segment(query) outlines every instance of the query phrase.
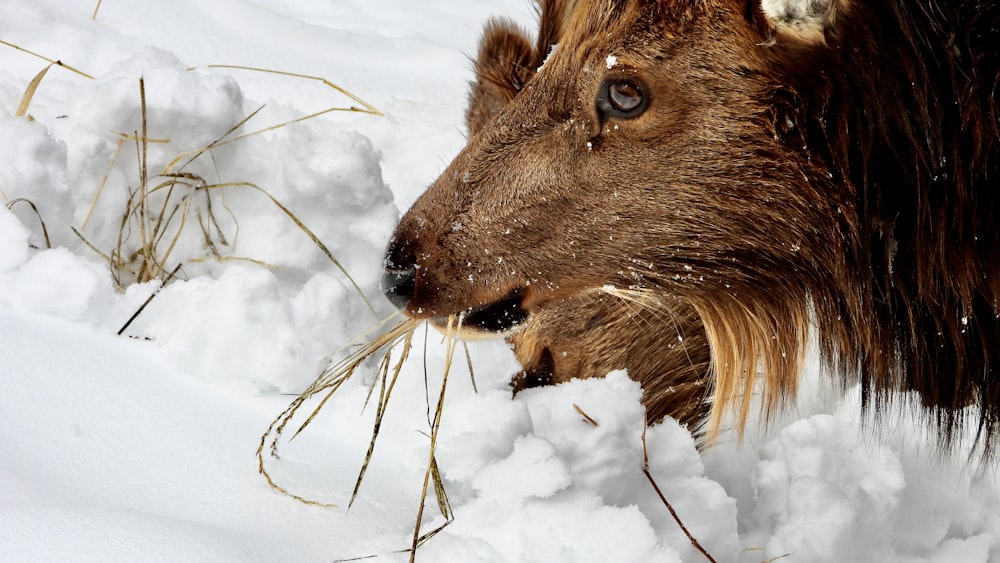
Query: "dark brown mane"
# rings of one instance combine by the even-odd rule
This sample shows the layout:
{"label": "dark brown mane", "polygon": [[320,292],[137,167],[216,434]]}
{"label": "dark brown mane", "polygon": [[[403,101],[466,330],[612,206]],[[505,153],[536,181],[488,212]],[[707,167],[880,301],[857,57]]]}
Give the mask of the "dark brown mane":
{"label": "dark brown mane", "polygon": [[[841,188],[856,197],[856,216],[844,220],[844,266],[834,270],[839,279],[823,281],[811,291],[824,352],[843,372],[860,374],[865,402],[882,401],[893,388],[918,391],[940,425],[945,443],[950,440],[968,404],[979,405],[979,431],[988,447],[1000,421],[1000,321],[1000,233],[996,221],[1000,207],[1000,114],[997,106],[1000,66],[995,42],[1000,34],[1000,5],[973,1],[917,2],[900,0],[889,2],[852,2],[825,37],[828,44],[813,57],[787,63],[796,72],[776,107],[776,122],[789,143],[805,144],[817,160],[825,161]],[[800,131],[788,132],[788,117]]]}

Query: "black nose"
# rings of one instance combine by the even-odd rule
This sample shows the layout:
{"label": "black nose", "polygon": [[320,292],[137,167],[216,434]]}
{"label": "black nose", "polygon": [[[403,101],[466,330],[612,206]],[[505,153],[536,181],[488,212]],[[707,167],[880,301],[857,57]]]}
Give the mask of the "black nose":
{"label": "black nose", "polygon": [[405,308],[413,296],[415,288],[416,258],[411,245],[408,240],[400,240],[394,237],[389,244],[384,262],[384,271],[381,282],[381,288],[385,296],[399,309]]}

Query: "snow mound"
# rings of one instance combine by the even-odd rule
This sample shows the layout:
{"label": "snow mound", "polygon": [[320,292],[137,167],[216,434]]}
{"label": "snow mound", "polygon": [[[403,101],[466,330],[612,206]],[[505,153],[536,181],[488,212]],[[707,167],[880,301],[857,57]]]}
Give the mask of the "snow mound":
{"label": "snow mound", "polygon": [[[255,452],[262,434],[290,400],[391,310],[378,290],[382,251],[400,213],[466,143],[460,127],[471,70],[468,63],[484,20],[495,11],[532,25],[531,8],[520,0],[486,3],[427,2],[404,6],[384,0],[315,3],[242,0],[104,3],[99,12],[70,0],[0,0],[6,41],[71,65],[93,78],[53,65],[38,86],[25,117],[14,116],[28,85],[49,62],[0,45],[0,255],[0,492],[0,561],[330,561],[377,555],[389,561],[407,560],[428,456],[430,417],[446,362],[439,336],[432,331],[414,350],[393,392],[367,473],[351,511],[345,509],[370,442],[375,408],[365,402],[378,381],[376,362],[369,362],[325,404],[306,432],[281,444],[280,458],[265,458],[270,475],[296,495],[339,505],[332,509],[306,505],[270,489],[257,471]],[[767,431],[753,432],[739,445],[730,437],[699,453],[687,429],[668,419],[645,430],[650,473],[689,531],[719,562],[802,561],[994,562],[1000,560],[1000,488],[992,472],[976,473],[962,458],[936,453],[920,421],[901,415],[877,433],[862,425],[857,389],[840,392],[804,390],[800,403]],[[643,474],[643,419],[639,388],[622,373],[511,395],[508,384],[517,364],[503,342],[469,343],[477,391],[461,358],[453,363],[435,456],[456,518],[417,552],[420,561],[703,561]],[[364,97],[387,115],[336,112],[268,129],[350,101],[315,81],[210,65],[244,65],[326,77]],[[162,275],[134,284],[143,230],[168,217],[179,209],[161,240],[162,274],[182,263],[177,278],[161,288]],[[145,227],[127,209],[143,186],[152,193]],[[429,497],[422,534],[445,523]]]}

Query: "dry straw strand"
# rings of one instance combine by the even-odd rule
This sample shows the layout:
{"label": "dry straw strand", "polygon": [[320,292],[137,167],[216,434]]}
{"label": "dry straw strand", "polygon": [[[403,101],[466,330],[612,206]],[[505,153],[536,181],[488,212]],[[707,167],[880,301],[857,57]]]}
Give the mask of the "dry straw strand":
{"label": "dry straw strand", "polygon": [[321,82],[328,87],[346,96],[362,106],[363,108],[350,107],[345,111],[368,113],[382,117],[384,117],[384,113],[354,94],[323,77],[285,71],[255,67],[236,65],[213,64],[208,66],[208,68],[221,68],[252,71],[315,81]]}
{"label": "dry straw strand", "polygon": [[[187,161],[178,168],[183,170],[194,161],[202,155],[222,146],[235,142],[248,137],[256,133],[245,134],[231,139],[226,139],[231,135],[240,129],[263,110],[264,106],[260,106],[233,126],[225,133],[211,142],[206,146],[182,152],[170,161],[164,168],[160,175],[169,175],[177,164],[183,159],[187,157]],[[277,128],[285,125],[283,124],[274,127]]]}
{"label": "dry straw strand", "polygon": [[416,550],[423,546],[427,542],[439,533],[445,528],[452,523],[454,519],[449,519],[441,525],[434,529],[420,536],[417,540],[414,547],[400,551],[400,553],[411,553],[411,561],[413,561]]}
{"label": "dry straw strand", "polygon": [[31,80],[19,104],[15,114],[16,117],[24,117],[27,113],[28,108],[37,88],[48,71],[52,67],[54,63],[51,63],[46,66]]}
{"label": "dry straw strand", "polygon": [[76,228],[71,226],[70,228],[73,233],[87,246],[93,251],[100,256],[110,263],[114,262],[113,258],[103,252],[95,246]]}
{"label": "dry straw strand", "polygon": [[386,385],[389,370],[391,347],[383,357],[379,368],[381,384],[379,398],[376,411],[376,415],[369,446],[351,496],[348,506],[349,511],[356,499],[373,454],[384,415],[387,409],[390,396],[395,385],[403,365],[408,357],[414,331],[409,331],[403,336],[402,350],[393,370],[391,381]]}
{"label": "dry straw strand", "polygon": [[432,458],[432,480],[435,492],[435,495],[440,513],[447,520],[453,519],[453,511],[446,491],[444,487],[438,464],[436,458]]}
{"label": "dry straw strand", "polygon": [[[86,243],[109,262],[119,289],[131,282],[143,282],[163,277],[167,269],[167,261],[180,240],[191,208],[189,199],[193,192],[205,192],[205,212],[197,210],[198,221],[204,240],[204,246],[215,260],[236,259],[267,265],[264,261],[247,258],[224,257],[217,244],[229,245],[213,210],[211,191],[220,188],[249,187],[263,194],[280,210],[293,221],[348,280],[367,307],[377,316],[373,306],[356,281],[329,249],[292,211],[263,188],[251,182],[221,182],[210,184],[200,177],[184,171],[190,164],[207,153],[214,163],[214,149],[260,133],[309,119],[335,109],[357,111],[378,115],[382,113],[353,94],[325,79],[292,73],[226,65],[211,65],[215,68],[236,68],[318,80],[358,102],[363,108],[335,108],[234,137],[235,133],[262,110],[263,105],[242,119],[221,136],[205,146],[176,155],[156,177],[149,174],[148,143],[169,143],[170,139],[154,139],[149,136],[144,80],[140,78],[141,130],[134,133],[121,133],[107,172],[103,177],[79,229],[73,231],[86,242],[82,232],[87,226],[119,157],[126,140],[134,141],[140,170],[137,189],[131,191],[119,227],[117,246],[110,254],[96,250],[93,244]],[[164,191],[158,213],[152,213],[150,196]],[[127,241],[134,236],[138,237],[138,249],[126,254]],[[22,104],[29,100],[44,72],[33,81]],[[8,43],[13,47],[60,66],[65,65]],[[184,188],[179,196],[180,204],[175,198],[176,188]],[[187,262],[200,262],[208,258],[188,258]],[[152,187],[150,183],[155,178],[160,178],[162,182]]]}
{"label": "dry straw strand", "polygon": [[[345,89],[322,77],[271,69],[235,65],[211,64],[204,68],[246,70],[296,78],[318,81],[348,97],[362,106],[362,109],[354,106],[346,107],[332,107],[285,122],[273,125],[228,139],[226,138],[240,128],[253,117],[262,110],[264,106],[259,107],[223,136],[207,146],[182,153],[167,165],[165,172],[169,171],[183,158],[192,156],[192,160],[203,152],[242,140],[246,138],[318,117],[332,112],[343,111],[369,114],[382,117],[384,113],[354,94]],[[187,70],[194,70],[200,67],[192,67]]]}
{"label": "dry straw strand", "polygon": [[388,362],[386,356],[398,345],[409,341],[413,332],[420,322],[410,319],[405,319],[379,335],[347,357],[323,371],[311,385],[291,402],[288,407],[273,420],[261,438],[257,449],[258,469],[271,488],[282,494],[309,505],[332,507],[336,505],[317,502],[294,494],[277,484],[270,475],[266,468],[264,452],[269,451],[271,457],[278,458],[279,443],[286,427],[304,404],[314,397],[321,396],[318,404],[299,427],[292,438],[305,430],[327,403],[333,395],[355,372],[360,365],[380,352],[384,351],[384,362]]}
{"label": "dry straw strand", "polygon": [[[310,386],[292,401],[286,409],[274,419],[261,437],[257,451],[258,469],[273,490],[307,504],[319,506],[333,506],[296,495],[276,483],[267,470],[264,451],[269,451],[271,457],[277,459],[279,444],[287,426],[308,400],[318,397],[318,401],[289,440],[294,438],[308,427],[334,394],[356,371],[361,364],[381,353],[375,380],[369,390],[370,396],[377,385],[379,390],[376,402],[376,413],[369,445],[347,507],[349,511],[356,500],[374,452],[383,420],[395,385],[412,348],[412,340],[416,329],[422,321],[405,319],[380,334],[354,352],[322,372]],[[461,316],[450,316],[445,331],[446,355],[441,377],[441,385],[432,420],[428,420],[430,427],[428,459],[410,548],[402,551],[410,553],[410,560],[414,561],[417,550],[454,520],[453,510],[445,488],[435,453],[445,400],[448,378],[458,344],[462,321]],[[433,488],[438,509],[446,521],[428,533],[420,534],[428,492]],[[393,359],[392,352],[402,346],[397,358]]]}
{"label": "dry straw strand", "polygon": [[[425,473],[420,501],[414,527],[414,532],[410,555],[410,562],[414,563],[417,549],[426,538],[422,538],[419,533],[423,517],[423,513],[429,484],[433,474],[437,474],[434,483],[436,493],[444,494],[443,483],[440,482],[440,475],[434,471],[436,464],[435,453],[438,433],[442,416],[448,378],[457,340],[457,336],[461,331],[463,316],[449,316],[445,334],[447,339],[445,363],[442,375],[441,387],[430,434],[430,442],[427,467]],[[451,521],[450,506],[445,495],[444,500],[439,495],[438,499],[439,507],[447,520]]]}
{"label": "dry straw strand", "polygon": [[335,258],[332,253],[320,239],[289,209],[266,190],[251,182],[228,182],[203,186],[206,189],[216,189],[230,187],[245,187],[253,189],[263,194],[277,207],[288,216],[299,229],[306,235],[349,281],[355,290],[372,313],[377,315],[374,307],[356,281],[347,271],[340,261]]}
{"label": "dry straw strand", "polygon": [[574,403],[573,406],[574,410],[583,417],[585,421],[595,427],[600,426],[598,422],[590,416],[578,405]]}
{"label": "dry straw strand", "polygon": [[[37,207],[33,201],[23,198],[16,198],[7,203],[6,207],[12,211],[14,206],[19,203],[23,203],[29,206],[38,220],[40,225],[45,242],[46,248],[51,249],[51,244],[46,225]],[[6,200],[6,193],[2,195]]]}
{"label": "dry straw strand", "polygon": [[80,227],[81,230],[85,229],[100,198],[110,176],[111,172],[114,168],[123,146],[127,138],[123,134],[118,141],[108,170],[102,178],[98,186],[97,190],[89,208],[82,221]]}
{"label": "dry straw strand", "polygon": [[93,76],[63,62],[59,60],[54,60],[32,51],[21,47],[15,44],[0,39],[0,44],[4,45],[19,51],[30,55],[45,61],[53,65],[61,67],[83,77],[90,79],[94,79]]}
{"label": "dry straw strand", "polygon": [[424,326],[425,331],[424,334],[422,362],[424,387],[425,394],[426,416],[428,427],[432,426],[430,402],[429,385],[429,373],[427,361],[427,356],[429,333],[429,323],[425,323]]}
{"label": "dry straw strand", "polygon": [[469,350],[467,342],[464,340],[461,341],[462,344],[466,360],[469,371],[472,388],[474,393],[478,393],[473,364],[471,356]]}
{"label": "dry straw strand", "polygon": [[[164,177],[185,178],[193,178],[194,176],[183,172],[185,168],[202,155],[227,144],[235,142],[260,133],[264,131],[276,129],[312,116],[269,127],[265,129],[231,138],[227,138],[240,129],[263,109],[262,105],[241,120],[220,137],[203,147],[180,153],[166,165],[160,175]],[[322,241],[288,208],[266,190],[251,182],[222,182],[214,184],[206,184],[201,178],[199,187],[208,190],[240,186],[251,188],[263,194],[277,207],[288,216],[299,229],[308,236],[311,240],[347,279],[372,313],[377,315],[374,307],[356,281]],[[184,158],[188,159],[178,168],[178,172],[172,172]],[[213,221],[217,231],[221,234],[218,223]],[[227,68],[223,65],[212,65]]]}

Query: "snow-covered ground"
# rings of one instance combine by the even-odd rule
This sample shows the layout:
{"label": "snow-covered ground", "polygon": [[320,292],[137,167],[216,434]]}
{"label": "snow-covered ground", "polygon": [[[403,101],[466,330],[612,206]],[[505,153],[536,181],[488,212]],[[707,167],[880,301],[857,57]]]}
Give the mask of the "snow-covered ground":
{"label": "snow-covered ground", "polygon": [[[258,473],[255,452],[268,423],[327,366],[328,358],[392,311],[376,290],[382,248],[399,215],[464,144],[462,119],[474,47],[483,21],[495,12],[531,25],[534,16],[526,0],[492,2],[355,0],[196,0],[105,2],[93,20],[95,3],[66,0],[0,0],[0,40],[66,64],[48,69],[25,109],[21,99],[48,62],[13,47],[0,44],[0,198],[14,205],[0,214],[0,561],[331,561],[376,555],[390,561],[407,559],[428,455],[428,405],[436,402],[445,354],[438,334],[429,334],[425,362],[423,330],[392,394],[368,473],[352,509],[345,509],[369,442],[376,409],[363,407],[376,367],[370,364],[335,394],[306,432],[283,446],[267,467],[277,483],[295,494],[339,508],[312,507],[273,491]],[[937,454],[916,423],[897,416],[877,434],[861,427],[856,389],[840,393],[818,387],[771,429],[698,453],[688,432],[669,420],[647,430],[651,472],[688,528],[718,561],[895,561],[1000,562],[1000,490],[992,470],[979,475],[960,459]],[[642,475],[642,417],[638,388],[623,375],[528,391],[511,400],[506,384],[517,365],[501,342],[470,343],[478,392],[474,392],[463,359],[454,362],[436,454],[456,519],[416,553],[423,561],[702,561]],[[163,269],[184,266],[119,337],[116,333],[160,284],[132,283],[129,271],[112,272],[106,257],[115,252],[129,263],[159,216],[170,225],[160,241],[161,252],[174,243]],[[320,77],[352,92],[386,115],[333,112],[197,153],[264,106],[230,138],[354,102],[319,80],[210,65],[238,65]],[[165,213],[154,204],[146,230],[133,220],[121,229],[129,192],[139,189],[144,168],[147,190],[176,183]],[[368,296],[376,310],[369,310],[348,279],[274,201],[284,206],[323,242]],[[431,494],[424,515],[424,533],[443,523]],[[136,143],[143,127],[142,78],[148,143]],[[584,422],[575,404],[600,424]],[[165,186],[150,201],[164,200]]]}

